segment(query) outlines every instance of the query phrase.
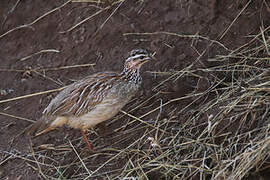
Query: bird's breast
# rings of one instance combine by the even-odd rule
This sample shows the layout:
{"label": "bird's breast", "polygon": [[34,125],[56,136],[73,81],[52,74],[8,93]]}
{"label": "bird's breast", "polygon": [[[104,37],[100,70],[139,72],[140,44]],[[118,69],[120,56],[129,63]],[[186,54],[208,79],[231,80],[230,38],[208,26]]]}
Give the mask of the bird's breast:
{"label": "bird's breast", "polygon": [[116,98],[114,99],[119,99],[119,101],[125,101],[127,103],[126,101],[129,101],[137,92],[140,86],[140,84],[131,83],[126,81],[123,82],[119,83],[118,83],[110,89],[109,93],[106,95],[109,97]]}

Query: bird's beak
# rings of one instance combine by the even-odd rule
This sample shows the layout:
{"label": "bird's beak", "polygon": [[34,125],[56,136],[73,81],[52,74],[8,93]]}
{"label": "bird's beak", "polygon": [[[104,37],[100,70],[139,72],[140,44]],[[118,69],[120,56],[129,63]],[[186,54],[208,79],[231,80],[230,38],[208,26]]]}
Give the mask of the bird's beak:
{"label": "bird's beak", "polygon": [[141,60],[140,64],[142,65],[147,62],[148,62],[153,58],[149,56],[147,57],[146,57],[142,60]]}
{"label": "bird's beak", "polygon": [[147,57],[145,59],[146,61],[153,60],[158,60],[154,57],[156,53],[154,53],[156,52],[152,53]]}
{"label": "bird's beak", "polygon": [[148,62],[149,61],[153,59],[151,58],[153,57],[149,56],[145,58],[144,57],[144,61]]}
{"label": "bird's beak", "polygon": [[144,65],[143,64],[150,61],[151,60],[156,60],[155,56],[154,58],[155,53],[151,54],[148,56],[141,60],[140,61],[140,65]]}

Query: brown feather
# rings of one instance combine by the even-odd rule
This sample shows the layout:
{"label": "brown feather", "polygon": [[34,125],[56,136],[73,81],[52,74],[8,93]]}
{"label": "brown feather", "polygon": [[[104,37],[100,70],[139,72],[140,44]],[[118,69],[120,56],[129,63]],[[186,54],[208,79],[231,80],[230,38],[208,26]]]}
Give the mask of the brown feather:
{"label": "brown feather", "polygon": [[[69,85],[63,90],[52,100],[48,106],[43,112],[43,116],[37,121],[26,129],[25,132],[30,135],[38,136],[49,131],[61,126],[66,123],[59,123],[55,121],[57,117],[62,116],[80,116],[87,113],[89,111],[102,101],[106,93],[105,89],[107,90],[113,85],[112,83],[109,87],[108,82],[115,81],[120,78],[119,74],[112,72],[106,72],[94,74],[74,83]],[[52,124],[57,123],[57,126]]]}
{"label": "brown feather", "polygon": [[43,116],[41,118],[34,123],[27,127],[24,131],[26,134],[33,136],[36,136],[41,135],[40,132],[46,129],[48,129],[50,125],[46,122],[50,122],[47,119],[47,117]]}
{"label": "brown feather", "polygon": [[102,101],[107,91],[104,91],[107,86],[108,89],[108,80],[112,78],[116,80],[120,78],[119,74],[111,72],[106,72],[104,73],[100,73],[94,74],[83,79],[68,86],[55,97],[44,111],[43,114],[48,115],[56,115],[54,116],[69,115],[79,116],[84,114],[96,105]]}
{"label": "brown feather", "polygon": [[142,64],[151,59],[147,51],[140,49],[132,50],[125,63],[122,73],[108,72],[96,73],[78,81],[68,86],[64,89],[54,98],[43,112],[43,116],[26,130],[29,134],[40,135],[63,125],[67,125],[73,128],[78,128],[83,131],[100,123],[111,118],[118,113],[121,108],[134,96],[141,84],[141,77],[139,73],[139,70]]}

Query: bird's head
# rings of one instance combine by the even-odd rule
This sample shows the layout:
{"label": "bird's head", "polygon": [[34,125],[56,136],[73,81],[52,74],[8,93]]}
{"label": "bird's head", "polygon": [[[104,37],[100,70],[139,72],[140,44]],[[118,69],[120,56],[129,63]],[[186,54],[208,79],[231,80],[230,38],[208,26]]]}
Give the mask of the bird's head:
{"label": "bird's head", "polygon": [[143,49],[135,49],[131,51],[128,56],[125,62],[125,68],[128,68],[132,70],[139,70],[142,65],[147,62],[151,60],[152,59],[153,59],[152,55],[145,50]]}

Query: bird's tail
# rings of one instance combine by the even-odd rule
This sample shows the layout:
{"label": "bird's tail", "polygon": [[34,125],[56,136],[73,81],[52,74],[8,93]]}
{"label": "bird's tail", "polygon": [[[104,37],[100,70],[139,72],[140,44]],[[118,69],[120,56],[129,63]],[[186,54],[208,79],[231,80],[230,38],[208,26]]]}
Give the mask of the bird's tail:
{"label": "bird's tail", "polygon": [[48,118],[43,116],[44,117],[42,117],[38,120],[29,126],[24,130],[24,133],[32,136],[38,136],[43,134],[49,131],[54,129],[54,128],[50,126],[51,122]]}

